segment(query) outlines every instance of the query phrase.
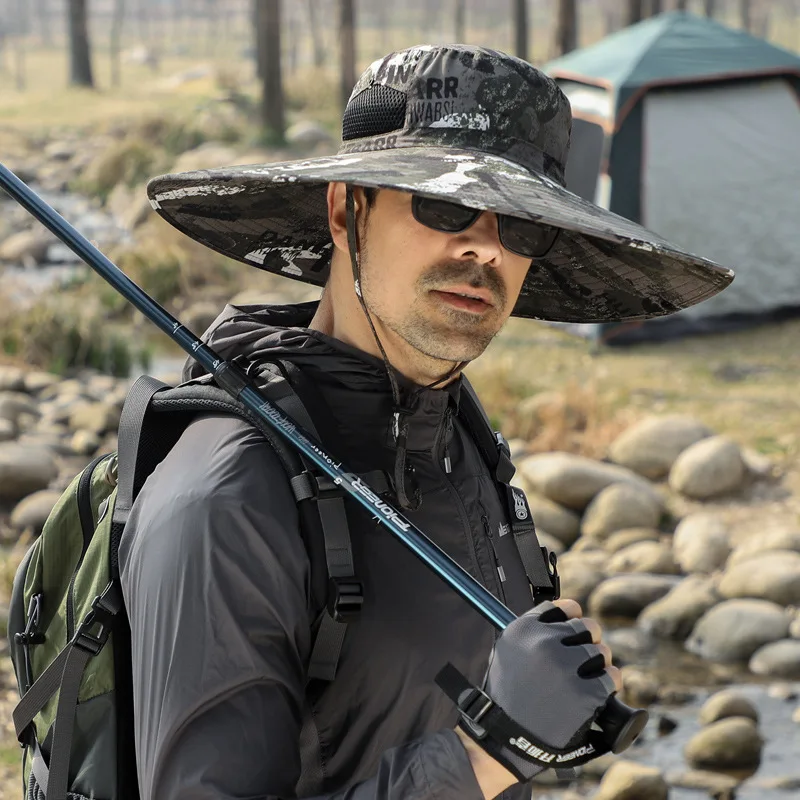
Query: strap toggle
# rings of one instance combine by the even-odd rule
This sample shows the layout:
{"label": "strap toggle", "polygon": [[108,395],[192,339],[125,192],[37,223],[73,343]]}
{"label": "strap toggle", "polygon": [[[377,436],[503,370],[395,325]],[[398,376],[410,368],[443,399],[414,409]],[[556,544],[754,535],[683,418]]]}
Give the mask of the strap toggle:
{"label": "strap toggle", "polygon": [[352,577],[333,577],[329,578],[329,586],[327,606],[328,613],[337,622],[351,622],[357,620],[363,604],[363,586],[362,582]]}
{"label": "strap toggle", "polygon": [[[112,580],[102,594],[94,598],[92,602],[92,609],[86,616],[77,630],[73,639],[73,645],[89,652],[93,655],[97,655],[106,643],[110,635],[114,620],[121,607],[121,596],[117,585]],[[99,624],[99,629],[92,633],[92,628]]]}

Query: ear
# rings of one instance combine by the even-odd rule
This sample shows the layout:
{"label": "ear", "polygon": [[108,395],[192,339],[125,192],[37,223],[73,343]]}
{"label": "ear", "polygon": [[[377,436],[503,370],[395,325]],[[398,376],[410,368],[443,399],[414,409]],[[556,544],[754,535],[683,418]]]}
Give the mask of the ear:
{"label": "ear", "polygon": [[[345,253],[349,253],[347,238],[346,215],[346,184],[338,182],[333,182],[328,184],[327,197],[328,221],[331,237],[335,248]],[[354,203],[354,209],[357,219],[360,209],[364,204],[364,197],[362,187],[354,187],[353,191]]]}

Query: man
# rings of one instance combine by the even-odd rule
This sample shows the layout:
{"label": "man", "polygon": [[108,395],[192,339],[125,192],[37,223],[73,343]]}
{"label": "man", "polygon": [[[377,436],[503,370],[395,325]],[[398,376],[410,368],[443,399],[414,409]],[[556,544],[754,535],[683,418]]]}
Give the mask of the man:
{"label": "man", "polygon": [[[522,798],[527,780],[543,768],[519,753],[531,742],[562,750],[581,741],[591,721],[621,681],[595,622],[580,619],[580,608],[569,599],[531,611],[530,587],[518,552],[508,550],[509,511],[458,409],[466,390],[460,371],[483,351],[511,315],[583,322],[664,315],[710,296],[730,282],[730,272],[678,251],[636,225],[582,201],[562,189],[570,126],[569,104],[551,80],[518,59],[473,46],[415,47],[374,63],[361,78],[344,114],[342,148],[338,157],[162,177],[149,186],[150,200],[163,217],[194,238],[245,263],[325,287],[320,304],[226,309],[206,337],[224,357],[243,356],[254,366],[276,358],[293,363],[303,378],[297,386],[326,447],[354,473],[387,475],[389,497],[435,542],[521,617],[498,638],[485,620],[357,507],[346,504],[354,567],[364,587],[360,619],[347,627],[333,680],[307,682],[314,625],[322,610],[311,600],[311,567],[288,482],[272,448],[242,420],[210,416],[195,421],[144,486],[134,507],[120,547],[121,577],[132,629],[136,746],[143,798],[252,798],[306,796],[490,798],[504,791]],[[433,679],[448,661],[487,693],[527,734],[491,748],[469,719],[453,731],[460,715]],[[202,372],[190,362],[187,379]]]}

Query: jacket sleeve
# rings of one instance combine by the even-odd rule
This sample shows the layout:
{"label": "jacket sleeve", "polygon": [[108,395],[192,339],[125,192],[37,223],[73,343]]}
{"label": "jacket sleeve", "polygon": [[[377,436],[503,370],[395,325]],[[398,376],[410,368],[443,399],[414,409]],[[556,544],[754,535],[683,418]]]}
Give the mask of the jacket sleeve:
{"label": "jacket sleeve", "polygon": [[[191,424],[172,452],[146,482],[135,503],[120,545],[121,576],[132,636],[135,742],[142,800],[222,800],[293,797],[300,772],[299,738],[307,661],[311,647],[308,603],[310,567],[299,530],[296,506],[283,470],[272,450],[250,426],[232,417],[206,417]],[[453,730],[442,730],[384,752],[374,777],[326,796],[361,800],[431,798],[438,800],[483,800],[466,752]]]}

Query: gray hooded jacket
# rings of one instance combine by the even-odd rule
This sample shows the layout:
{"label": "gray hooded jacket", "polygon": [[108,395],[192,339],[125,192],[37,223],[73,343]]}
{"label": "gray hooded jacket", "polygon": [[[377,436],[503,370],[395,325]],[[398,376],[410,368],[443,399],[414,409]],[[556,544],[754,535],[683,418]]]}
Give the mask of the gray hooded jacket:
{"label": "gray hooded jacket", "polygon": [[[458,719],[452,703],[434,683],[435,675],[449,660],[473,682],[481,682],[495,637],[494,628],[352,501],[346,501],[356,573],[364,585],[364,604],[358,622],[349,624],[335,681],[306,683],[312,625],[320,612],[311,599],[309,559],[299,531],[297,508],[285,473],[269,445],[255,429],[237,418],[209,416],[196,420],[146,482],[132,510],[120,547],[122,585],[131,626],[137,759],[142,800],[223,800],[305,796],[348,797],[358,800],[396,799],[481,800],[482,796],[464,748],[452,729]],[[506,513],[494,483],[472,439],[455,415],[461,386],[458,381],[443,390],[421,389],[409,424],[408,455],[422,493],[422,506],[407,516],[470,573],[518,614],[532,606],[527,580],[519,557],[498,559],[494,543],[506,530]],[[296,306],[227,308],[205,337],[223,356],[284,357],[299,366],[330,413],[335,430],[319,430],[325,446],[354,473],[383,470],[392,475],[394,447],[389,433],[392,399],[383,362],[308,328],[315,304]],[[311,715],[311,741],[299,742],[301,728]],[[198,377],[201,368],[189,361],[184,377]],[[521,797],[529,788],[517,785],[506,796]],[[445,449],[453,468],[445,471]]]}

